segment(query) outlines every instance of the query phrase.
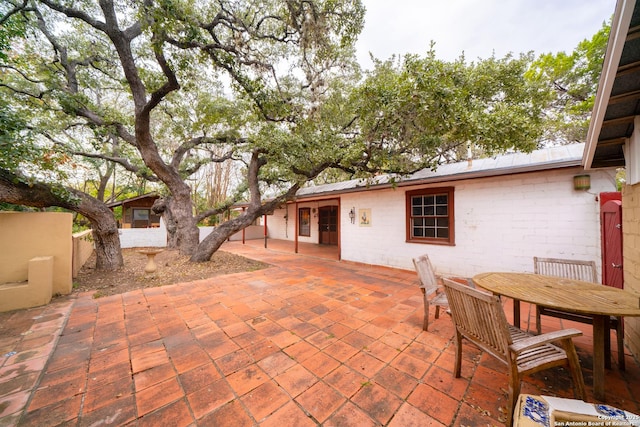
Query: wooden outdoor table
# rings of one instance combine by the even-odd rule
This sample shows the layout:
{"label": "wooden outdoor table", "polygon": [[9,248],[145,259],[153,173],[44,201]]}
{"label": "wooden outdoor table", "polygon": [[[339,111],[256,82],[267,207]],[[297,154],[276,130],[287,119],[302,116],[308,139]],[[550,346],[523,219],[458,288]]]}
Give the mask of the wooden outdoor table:
{"label": "wooden outdoor table", "polygon": [[604,401],[604,376],[605,364],[604,345],[605,335],[608,331],[607,323],[610,316],[640,316],[640,298],[635,294],[620,289],[588,282],[535,274],[490,272],[477,275],[473,277],[473,281],[477,286],[485,289],[497,295],[502,295],[514,299],[514,325],[520,328],[520,301],[580,314],[593,315],[593,374],[594,398]]}

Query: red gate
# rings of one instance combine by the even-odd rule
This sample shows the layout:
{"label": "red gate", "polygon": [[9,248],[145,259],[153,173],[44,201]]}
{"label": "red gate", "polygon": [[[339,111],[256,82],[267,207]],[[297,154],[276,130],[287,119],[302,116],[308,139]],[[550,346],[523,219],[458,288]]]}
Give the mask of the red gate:
{"label": "red gate", "polygon": [[606,197],[601,207],[601,233],[602,255],[602,284],[623,289],[623,269],[622,246],[622,213],[620,200],[606,200]]}

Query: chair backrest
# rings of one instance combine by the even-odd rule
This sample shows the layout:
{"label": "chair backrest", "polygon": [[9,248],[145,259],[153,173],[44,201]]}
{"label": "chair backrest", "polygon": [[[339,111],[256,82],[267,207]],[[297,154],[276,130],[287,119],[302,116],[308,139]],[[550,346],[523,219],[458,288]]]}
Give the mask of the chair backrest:
{"label": "chair backrest", "polygon": [[506,364],[509,364],[509,346],[513,343],[509,330],[507,320],[498,296],[484,292],[456,282],[447,278],[443,278],[443,283],[453,321],[458,332],[483,350],[489,353]]}
{"label": "chair backrest", "polygon": [[534,273],[544,275],[560,277],[597,283],[597,272],[596,263],[593,261],[571,260],[567,259],[547,258],[534,257]]}
{"label": "chair backrest", "polygon": [[413,262],[419,278],[420,282],[420,287],[424,289],[426,294],[429,295],[437,290],[439,286],[431,263],[428,256],[426,254],[413,259]]}

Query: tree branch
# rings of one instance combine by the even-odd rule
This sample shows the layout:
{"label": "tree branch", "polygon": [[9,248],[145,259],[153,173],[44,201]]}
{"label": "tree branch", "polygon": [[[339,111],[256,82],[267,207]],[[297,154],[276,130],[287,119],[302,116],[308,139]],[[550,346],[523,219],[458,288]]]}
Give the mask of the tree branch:
{"label": "tree branch", "polygon": [[160,88],[152,93],[149,101],[142,109],[140,113],[143,117],[148,116],[153,109],[170,93],[179,89],[180,87],[179,83],[175,74],[167,62],[160,44],[161,42],[159,37],[155,33],[153,39],[154,52],[156,59],[162,70],[167,80]]}
{"label": "tree branch", "polygon": [[31,9],[26,7],[29,0],[23,0],[21,4],[13,4],[13,9],[9,10],[5,15],[0,17],[0,26],[4,25],[13,15],[24,11],[33,11],[32,7]]}
{"label": "tree branch", "polygon": [[92,16],[72,7],[67,7],[50,0],[39,0],[50,8],[64,14],[69,17],[77,18],[83,21],[93,27],[103,32],[106,32],[106,26],[104,22],[101,22],[93,18]]}
{"label": "tree branch", "polygon": [[213,163],[222,163],[233,158],[234,152],[233,150],[220,157],[215,157],[213,152],[210,157],[197,162],[193,166],[186,168],[180,168],[180,175],[184,177],[190,176],[197,172],[202,166]]}
{"label": "tree branch", "polygon": [[[247,141],[245,138],[237,138],[233,139],[225,136],[217,137],[212,137],[203,136],[199,137],[196,137],[189,140],[180,145],[174,152],[171,162],[171,166],[177,169],[183,160],[188,151],[201,145],[221,143],[243,143]],[[218,159],[214,159],[212,154],[211,161],[214,162],[220,163],[231,158],[235,151],[232,148],[232,151]]]}

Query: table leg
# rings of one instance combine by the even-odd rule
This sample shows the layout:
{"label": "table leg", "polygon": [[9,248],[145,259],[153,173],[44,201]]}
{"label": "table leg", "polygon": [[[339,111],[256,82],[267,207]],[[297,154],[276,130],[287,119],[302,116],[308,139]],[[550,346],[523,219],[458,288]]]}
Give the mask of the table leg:
{"label": "table leg", "polygon": [[604,384],[605,356],[604,352],[605,336],[605,324],[608,316],[594,315],[593,318],[593,377],[594,397],[599,400],[605,401]]}
{"label": "table leg", "polygon": [[513,318],[514,326],[518,328],[520,328],[521,323],[520,314],[520,301],[514,298],[513,303],[513,307],[514,313]]}

